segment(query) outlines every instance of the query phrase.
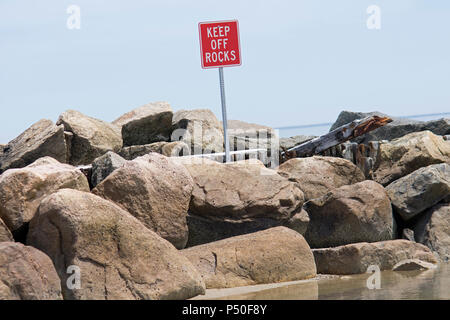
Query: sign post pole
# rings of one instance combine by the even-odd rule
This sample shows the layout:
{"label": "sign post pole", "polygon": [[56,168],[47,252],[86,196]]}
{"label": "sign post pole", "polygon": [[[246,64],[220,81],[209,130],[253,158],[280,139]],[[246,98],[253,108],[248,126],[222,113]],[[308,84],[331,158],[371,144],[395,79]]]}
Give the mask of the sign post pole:
{"label": "sign post pole", "polygon": [[225,20],[227,21],[204,22],[199,22],[199,34],[201,58],[202,68],[206,69],[211,68],[219,68],[219,76],[221,97],[222,115],[224,135],[225,157],[225,162],[231,162],[229,139],[227,129],[227,121],[226,104],[224,84],[223,67],[237,66],[241,65],[241,59],[239,35],[239,28],[237,20]]}
{"label": "sign post pole", "polygon": [[227,117],[226,106],[225,91],[224,84],[223,67],[219,67],[219,77],[220,87],[221,97],[222,113],[222,117],[224,133],[225,155],[225,162],[229,162],[231,161],[230,154],[230,147],[228,138],[227,125]]}

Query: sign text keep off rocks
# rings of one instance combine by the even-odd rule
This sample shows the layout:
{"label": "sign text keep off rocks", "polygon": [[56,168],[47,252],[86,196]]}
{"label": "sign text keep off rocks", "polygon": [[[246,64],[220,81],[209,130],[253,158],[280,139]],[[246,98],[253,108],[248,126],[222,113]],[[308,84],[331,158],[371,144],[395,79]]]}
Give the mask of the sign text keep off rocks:
{"label": "sign text keep off rocks", "polygon": [[209,68],[231,66],[236,66],[241,64],[238,22],[235,20],[232,21],[206,22],[199,23],[200,43],[202,59],[202,68]]}

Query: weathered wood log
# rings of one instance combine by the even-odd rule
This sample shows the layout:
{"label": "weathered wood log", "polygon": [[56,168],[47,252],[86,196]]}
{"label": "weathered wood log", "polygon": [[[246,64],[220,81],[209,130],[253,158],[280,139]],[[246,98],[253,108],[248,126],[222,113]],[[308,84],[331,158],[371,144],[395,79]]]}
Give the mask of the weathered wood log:
{"label": "weathered wood log", "polygon": [[280,161],[283,162],[291,158],[311,156],[322,152],[330,148],[374,130],[393,121],[388,117],[371,116],[361,119],[355,120],[336,129],[326,134],[281,152],[280,157]]}

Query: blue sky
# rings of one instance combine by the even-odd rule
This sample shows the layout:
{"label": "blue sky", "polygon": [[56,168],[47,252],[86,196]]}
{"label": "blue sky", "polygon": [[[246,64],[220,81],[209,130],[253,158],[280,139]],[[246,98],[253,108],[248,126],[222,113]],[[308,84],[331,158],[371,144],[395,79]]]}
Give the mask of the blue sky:
{"label": "blue sky", "polygon": [[[0,0],[0,143],[6,143],[42,117],[55,120],[65,109],[76,109],[88,115],[109,121],[134,108],[152,101],[169,101],[174,109],[210,108],[221,119],[218,70],[201,70],[197,25],[200,21],[238,19],[241,33],[242,66],[225,69],[228,118],[269,125],[273,127],[332,122],[341,110],[368,111],[378,110],[396,116],[450,111],[450,2],[443,0],[376,1],[354,0],[255,1],[235,0],[164,0],[131,1],[101,0]],[[367,7],[374,4],[381,8],[381,30],[370,30],[366,28]],[[81,30],[69,30],[66,26],[68,15],[65,10],[73,3],[81,8]]]}

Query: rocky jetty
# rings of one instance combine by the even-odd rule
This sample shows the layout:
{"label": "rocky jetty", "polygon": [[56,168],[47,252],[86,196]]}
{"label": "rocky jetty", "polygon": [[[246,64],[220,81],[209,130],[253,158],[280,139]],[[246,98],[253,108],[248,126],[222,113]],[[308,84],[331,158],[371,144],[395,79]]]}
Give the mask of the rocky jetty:
{"label": "rocky jetty", "polygon": [[[223,163],[223,155],[200,155],[204,153],[224,152],[222,124],[210,110],[202,109],[173,111],[167,102],[154,102],[130,111],[111,123],[70,110],[61,114],[56,124],[49,120],[40,120],[7,144],[0,145],[0,299],[101,299],[187,299],[204,294],[206,289],[266,284],[314,278],[319,274],[364,274],[372,266],[397,272],[432,269],[450,259],[450,129],[449,119],[421,122],[393,118],[393,122],[317,154],[301,158],[278,158],[280,152],[314,138],[310,135],[279,139],[275,130],[265,126],[234,120],[229,121],[231,150],[237,150],[232,163]],[[337,127],[370,114],[343,111],[333,127]],[[259,153],[243,152],[256,147]]]}

